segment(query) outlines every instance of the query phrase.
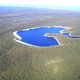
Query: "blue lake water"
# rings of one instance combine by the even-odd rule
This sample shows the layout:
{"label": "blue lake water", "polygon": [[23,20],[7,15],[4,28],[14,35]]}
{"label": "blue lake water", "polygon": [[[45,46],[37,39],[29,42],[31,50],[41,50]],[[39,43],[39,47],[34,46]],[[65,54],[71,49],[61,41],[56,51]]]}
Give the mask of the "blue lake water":
{"label": "blue lake water", "polygon": [[[46,27],[38,27],[40,28],[36,28],[27,30],[21,30],[16,32],[18,33],[15,33],[23,39],[16,39],[27,44],[30,44],[36,46],[41,46],[45,47],[48,46],[52,46],[59,45],[58,39],[57,41],[54,37],[43,36],[47,33],[52,33],[57,34],[61,34],[60,31],[65,30],[64,28],[60,27],[48,27],[50,28]],[[70,37],[74,37],[70,35],[69,34],[69,33],[63,33],[62,35]]]}

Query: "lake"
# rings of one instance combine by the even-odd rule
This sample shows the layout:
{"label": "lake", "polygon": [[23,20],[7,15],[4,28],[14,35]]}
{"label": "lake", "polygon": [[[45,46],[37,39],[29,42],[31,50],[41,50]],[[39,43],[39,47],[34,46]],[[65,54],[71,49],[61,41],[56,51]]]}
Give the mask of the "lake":
{"label": "lake", "polygon": [[[51,35],[49,34],[57,34],[55,35],[59,34],[73,38],[73,36],[69,33],[63,33],[64,29],[65,30],[67,29],[63,27],[57,27],[53,26],[55,27],[43,26],[45,27],[41,27],[26,29],[20,30],[13,33],[17,38],[16,41],[27,45],[40,46],[40,47],[53,46],[57,46],[61,44],[59,42],[54,35],[49,36]],[[76,37],[74,36],[74,38],[78,38]]]}

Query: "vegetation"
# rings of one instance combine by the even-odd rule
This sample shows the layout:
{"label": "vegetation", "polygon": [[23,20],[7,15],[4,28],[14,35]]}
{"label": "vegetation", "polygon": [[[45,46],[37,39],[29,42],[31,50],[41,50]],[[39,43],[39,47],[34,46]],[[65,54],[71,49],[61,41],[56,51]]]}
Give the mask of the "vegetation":
{"label": "vegetation", "polygon": [[12,33],[17,30],[19,30],[32,27],[45,26],[47,25],[52,26],[68,26],[72,28],[71,31],[72,33],[76,35],[80,35],[80,17],[80,13],[76,12],[52,10],[27,9],[11,10],[11,9],[8,11],[0,11],[0,80],[80,80],[80,44],[80,40],[79,38],[74,39],[63,36],[56,36],[60,42],[61,44],[61,46],[43,47],[38,47],[28,46],[18,43],[14,41],[14,37]]}

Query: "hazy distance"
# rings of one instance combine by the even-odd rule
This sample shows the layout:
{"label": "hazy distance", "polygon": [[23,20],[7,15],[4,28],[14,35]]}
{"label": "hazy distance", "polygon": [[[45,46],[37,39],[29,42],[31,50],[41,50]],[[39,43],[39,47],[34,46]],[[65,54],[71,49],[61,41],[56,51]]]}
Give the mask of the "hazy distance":
{"label": "hazy distance", "polygon": [[74,10],[80,10],[80,0],[0,0],[0,6],[7,6],[12,7],[10,6],[15,7],[31,7],[44,8],[57,9],[61,9]]}

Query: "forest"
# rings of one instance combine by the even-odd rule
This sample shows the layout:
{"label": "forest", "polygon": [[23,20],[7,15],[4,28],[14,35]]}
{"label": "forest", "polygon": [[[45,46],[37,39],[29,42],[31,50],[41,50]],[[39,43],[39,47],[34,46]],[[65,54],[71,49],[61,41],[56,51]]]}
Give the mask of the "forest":
{"label": "forest", "polygon": [[15,41],[14,42],[15,35],[14,37],[13,32],[18,30],[35,27],[46,26],[59,26],[70,27],[72,28],[68,31],[75,35],[80,35],[80,12],[60,10],[54,10],[52,9],[48,10],[43,9],[23,8],[19,9],[21,8],[0,8],[0,80],[80,80],[80,44],[80,39],[78,38],[71,38],[59,35],[60,36],[57,36],[58,39],[61,44],[60,46],[42,47],[37,47],[24,45]]}

